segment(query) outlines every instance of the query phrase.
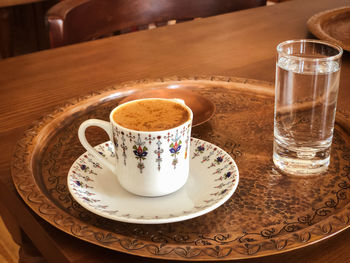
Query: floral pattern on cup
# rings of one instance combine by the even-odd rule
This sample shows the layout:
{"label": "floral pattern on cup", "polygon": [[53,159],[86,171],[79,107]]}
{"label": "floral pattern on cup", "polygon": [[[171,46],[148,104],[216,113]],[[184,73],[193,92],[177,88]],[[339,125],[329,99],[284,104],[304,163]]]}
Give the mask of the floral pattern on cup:
{"label": "floral pattern on cup", "polygon": [[171,139],[172,142],[171,143],[169,146],[170,147],[169,152],[170,150],[171,155],[173,158],[172,164],[174,167],[175,170],[176,168],[176,164],[178,163],[178,159],[177,156],[179,155],[182,145],[181,136],[179,136],[178,131],[177,129],[174,138]]}
{"label": "floral pattern on cup", "polygon": [[[127,152],[130,148],[133,153],[135,158],[138,160],[137,167],[141,175],[145,165],[143,161],[147,158],[151,158],[149,155],[149,149],[146,145],[152,146],[153,144],[157,144],[156,150],[153,151],[156,156],[155,159],[158,165],[157,167],[159,172],[161,169],[161,164],[163,160],[162,155],[164,153],[164,149],[160,146],[167,142],[172,159],[172,164],[175,170],[178,162],[178,157],[182,149],[184,149],[184,159],[187,158],[189,146],[191,125],[182,127],[184,128],[180,131],[177,129],[172,133],[168,132],[168,134],[164,136],[153,137],[150,135],[142,136],[142,133],[137,134],[137,140],[136,137],[119,130],[115,125],[113,132],[114,136],[113,136],[116,152],[117,159],[119,159],[118,156],[119,147],[120,147],[124,165],[127,166]],[[132,147],[128,146],[127,138],[128,140],[133,143]],[[185,140],[185,149],[183,146],[183,140]]]}
{"label": "floral pattern on cup", "polygon": [[165,150],[161,148],[162,143],[161,140],[161,136],[157,136],[157,142],[156,140],[157,148],[154,152],[157,156],[156,161],[158,164],[158,170],[159,172],[161,168],[161,164],[162,160],[161,155],[164,151]]}
{"label": "floral pattern on cup", "polygon": [[140,173],[142,173],[142,169],[144,169],[144,163],[141,161],[145,160],[148,153],[148,149],[145,145],[145,142],[141,140],[140,134],[138,134],[138,138],[136,142],[135,140],[135,144],[133,147],[133,153],[135,154],[135,158],[139,161],[137,165],[140,171]]}

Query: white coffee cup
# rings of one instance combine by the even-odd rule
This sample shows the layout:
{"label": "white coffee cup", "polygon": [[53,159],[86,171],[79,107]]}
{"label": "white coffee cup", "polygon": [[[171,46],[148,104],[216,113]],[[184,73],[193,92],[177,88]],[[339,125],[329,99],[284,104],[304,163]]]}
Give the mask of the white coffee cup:
{"label": "white coffee cup", "polygon": [[[113,109],[110,114],[110,122],[94,119],[87,120],[80,125],[78,132],[79,140],[86,150],[95,157],[98,162],[109,169],[116,175],[121,186],[128,191],[137,195],[152,197],[166,195],[176,191],[182,187],[186,182],[188,177],[189,171],[190,142],[193,114],[190,108],[185,105],[183,101],[175,99],[170,100],[180,105],[189,112],[189,117],[187,121],[173,128],[159,131],[140,131],[129,129],[118,124],[113,117],[116,111],[127,104],[139,101],[148,100],[169,100],[167,99],[150,98],[127,102]],[[87,140],[85,134],[86,129],[91,126],[96,126],[104,129],[113,143],[115,150],[115,156],[113,164],[96,151]]]}

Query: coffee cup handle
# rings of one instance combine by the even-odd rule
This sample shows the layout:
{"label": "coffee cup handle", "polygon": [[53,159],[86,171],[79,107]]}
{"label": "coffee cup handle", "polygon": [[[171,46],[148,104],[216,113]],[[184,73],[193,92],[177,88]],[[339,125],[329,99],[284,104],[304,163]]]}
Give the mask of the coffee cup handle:
{"label": "coffee cup handle", "polygon": [[90,143],[87,141],[85,133],[86,129],[91,126],[96,126],[103,129],[108,135],[110,139],[111,142],[113,142],[113,136],[112,127],[110,123],[109,122],[96,119],[91,119],[84,121],[80,126],[78,132],[78,137],[82,146],[86,149],[88,153],[92,154],[96,159],[101,164],[109,169],[115,174],[116,170],[115,164],[109,161],[104,157],[96,151],[96,149],[92,147]]}

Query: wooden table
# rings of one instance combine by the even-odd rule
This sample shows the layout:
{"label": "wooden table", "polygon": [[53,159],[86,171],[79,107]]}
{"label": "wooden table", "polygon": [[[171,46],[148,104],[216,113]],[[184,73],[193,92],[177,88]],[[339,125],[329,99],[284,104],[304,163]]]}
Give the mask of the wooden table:
{"label": "wooden table", "polygon": [[[0,61],[0,143],[1,147],[0,160],[0,210],[15,240],[26,247],[32,242],[49,262],[143,262],[144,259],[106,249],[81,241],[58,230],[40,218],[27,207],[15,190],[10,173],[10,162],[15,144],[32,122],[51,111],[56,107],[71,98],[104,88],[110,85],[131,80],[178,75],[186,76],[203,75],[223,75],[257,79],[273,82],[275,71],[275,47],[279,42],[289,39],[308,38],[312,37],[306,28],[306,21],[312,15],[320,11],[350,4],[348,0],[295,0],[276,5],[227,14],[147,31],[143,31],[32,54],[8,59]],[[244,260],[243,262],[350,262],[350,229],[338,235],[320,243],[291,252],[259,259]],[[344,53],[338,106],[350,111],[350,53]]]}

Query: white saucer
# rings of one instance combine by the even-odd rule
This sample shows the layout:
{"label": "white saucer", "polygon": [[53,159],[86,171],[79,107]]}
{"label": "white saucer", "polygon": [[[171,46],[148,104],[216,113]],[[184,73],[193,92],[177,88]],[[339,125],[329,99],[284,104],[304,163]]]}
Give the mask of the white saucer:
{"label": "white saucer", "polygon": [[[188,180],[184,186],[176,192],[166,196],[158,197],[143,197],[134,195],[123,189],[119,184],[116,177],[106,168],[101,167],[90,154],[86,153],[82,154],[74,163],[70,169],[68,175],[68,183],[69,191],[77,202],[88,210],[100,216],[114,220],[131,223],[150,224],[154,224],[175,222],[185,220],[199,216],[209,212],[218,207],[230,198],[236,189],[239,181],[239,174],[238,169],[234,161],[228,153],[213,144],[195,138],[191,138],[191,148],[190,171]],[[111,142],[106,142],[95,147],[100,153],[111,159],[114,155]]]}

